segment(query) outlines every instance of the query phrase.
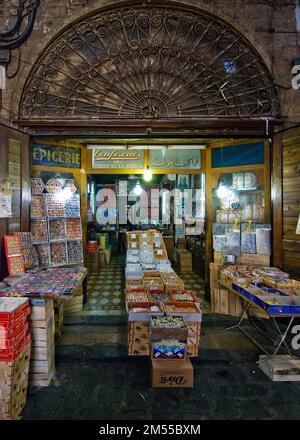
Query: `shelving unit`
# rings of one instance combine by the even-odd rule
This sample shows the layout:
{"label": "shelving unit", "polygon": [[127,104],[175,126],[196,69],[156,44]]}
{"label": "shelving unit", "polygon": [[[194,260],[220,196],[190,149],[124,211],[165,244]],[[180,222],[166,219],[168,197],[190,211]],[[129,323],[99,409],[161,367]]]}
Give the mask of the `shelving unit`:
{"label": "shelving unit", "polygon": [[[33,201],[35,197],[42,197],[44,201],[41,205],[42,207],[40,213],[45,215],[38,216],[38,209],[34,205],[34,212],[36,215],[31,217],[31,230],[33,238],[32,242],[36,248],[40,264],[44,267],[56,267],[66,265],[79,264],[83,263],[82,236],[82,229],[80,213],[80,194],[74,194],[66,200],[60,197],[60,193],[41,193],[33,195]],[[39,238],[39,232],[37,229],[37,222],[44,222],[45,228],[40,240]],[[68,223],[77,223],[76,235],[72,236],[70,229],[68,232]],[[61,229],[55,237],[55,230],[52,225],[56,222],[60,224]],[[32,179],[33,187],[35,179]]]}

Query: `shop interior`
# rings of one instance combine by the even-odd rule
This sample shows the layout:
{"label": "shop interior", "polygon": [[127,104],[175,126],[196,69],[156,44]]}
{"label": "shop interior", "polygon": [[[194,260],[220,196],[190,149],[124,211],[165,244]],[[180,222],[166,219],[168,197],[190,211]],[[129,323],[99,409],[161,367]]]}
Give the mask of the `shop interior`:
{"label": "shop interior", "polygon": [[[63,139],[43,138],[33,140],[33,152],[32,175],[34,187],[31,202],[31,230],[39,262],[45,267],[84,264],[89,272],[88,288],[85,296],[69,305],[70,314],[115,315],[126,313],[124,294],[124,272],[126,264],[127,236],[128,232],[156,230],[163,236],[168,258],[177,272],[186,280],[187,288],[192,290],[204,308],[210,310],[209,266],[211,262],[235,263],[241,261],[241,246],[235,242],[237,230],[256,234],[256,229],[266,228],[271,231],[270,218],[270,194],[269,143],[264,140],[185,139]],[[243,243],[245,254],[257,253],[253,243]],[[69,162],[58,166],[53,166],[52,160]],[[268,254],[260,257],[270,261],[271,250]],[[56,205],[59,198],[61,206]],[[54,202],[53,207],[47,205]]]}

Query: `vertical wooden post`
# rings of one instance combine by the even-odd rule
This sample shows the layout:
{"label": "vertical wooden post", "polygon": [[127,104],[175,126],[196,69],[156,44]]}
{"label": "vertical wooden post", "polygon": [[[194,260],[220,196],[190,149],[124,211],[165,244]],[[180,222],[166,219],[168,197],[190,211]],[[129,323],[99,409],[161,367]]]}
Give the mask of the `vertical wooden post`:
{"label": "vertical wooden post", "polygon": [[272,162],[272,205],[273,213],[272,211],[273,219],[273,266],[281,268],[282,266],[282,251],[283,229],[283,196],[282,185],[283,171],[282,167],[283,161],[283,156],[282,133],[277,130],[274,135],[273,141]]}

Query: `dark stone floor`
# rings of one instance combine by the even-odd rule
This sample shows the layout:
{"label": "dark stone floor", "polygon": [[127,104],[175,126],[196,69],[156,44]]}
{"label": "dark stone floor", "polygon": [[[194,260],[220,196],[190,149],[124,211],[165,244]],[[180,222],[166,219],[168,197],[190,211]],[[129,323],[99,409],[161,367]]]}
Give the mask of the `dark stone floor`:
{"label": "dark stone floor", "polygon": [[57,378],[50,388],[30,391],[27,404],[22,414],[24,419],[28,419],[123,420],[184,420],[265,419],[300,419],[300,383],[274,383],[260,371],[256,363],[260,352],[239,331],[223,332],[227,326],[234,323],[234,320],[214,315],[204,315],[204,319],[199,358],[193,360],[194,372],[194,389],[151,389],[150,374],[149,358],[129,358],[126,354],[126,325],[104,326],[66,326],[64,335],[57,350]]}

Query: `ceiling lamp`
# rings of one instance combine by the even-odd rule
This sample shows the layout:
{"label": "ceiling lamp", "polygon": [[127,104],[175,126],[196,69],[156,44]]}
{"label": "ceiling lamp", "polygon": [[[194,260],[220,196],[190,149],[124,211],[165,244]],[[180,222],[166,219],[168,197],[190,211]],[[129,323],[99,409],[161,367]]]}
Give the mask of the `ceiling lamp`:
{"label": "ceiling lamp", "polygon": [[149,166],[147,166],[147,168],[144,173],[144,176],[143,177],[146,182],[150,182],[152,180],[153,174],[152,176],[152,172],[149,168]]}
{"label": "ceiling lamp", "polygon": [[142,194],[143,190],[141,186],[140,181],[138,180],[134,189],[134,191],[135,195],[140,196]]}
{"label": "ceiling lamp", "polygon": [[219,199],[223,199],[227,197],[228,193],[228,187],[226,187],[222,181],[219,184],[216,192]]}

